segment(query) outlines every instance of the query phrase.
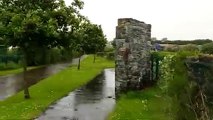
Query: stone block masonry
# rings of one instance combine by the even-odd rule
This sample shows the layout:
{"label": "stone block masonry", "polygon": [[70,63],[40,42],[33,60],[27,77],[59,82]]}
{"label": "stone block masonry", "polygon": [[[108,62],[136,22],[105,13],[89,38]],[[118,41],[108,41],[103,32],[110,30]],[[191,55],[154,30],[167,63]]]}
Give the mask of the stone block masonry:
{"label": "stone block masonry", "polygon": [[151,25],[131,18],[121,18],[123,19],[118,19],[118,25],[116,28],[116,39],[115,37],[116,45],[116,50],[115,57],[116,69],[115,67],[116,73],[115,72],[116,79],[116,90],[119,91],[130,89],[139,89],[141,88],[150,81],[150,70],[151,72],[150,60],[151,52],[150,54],[151,46]]}

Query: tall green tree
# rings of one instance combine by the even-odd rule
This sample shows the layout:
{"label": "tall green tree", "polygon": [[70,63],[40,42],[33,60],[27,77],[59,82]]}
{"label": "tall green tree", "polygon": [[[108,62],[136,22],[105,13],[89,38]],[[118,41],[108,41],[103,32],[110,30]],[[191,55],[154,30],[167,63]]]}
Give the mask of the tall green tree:
{"label": "tall green tree", "polygon": [[73,23],[77,24],[79,23],[77,18],[80,16],[79,10],[83,8],[83,2],[79,0],[74,0],[70,6],[65,6],[64,1],[62,0],[0,0],[0,25],[1,37],[5,37],[4,38],[9,46],[18,47],[22,52],[24,57],[23,61],[24,75],[25,87],[24,92],[25,98],[30,98],[28,87],[29,87],[28,82],[26,79],[27,64],[31,53],[36,51],[37,48],[49,49],[51,48],[60,46],[65,47],[69,47],[70,43],[69,32],[76,30]]}
{"label": "tall green tree", "polygon": [[70,44],[74,47],[72,48],[79,53],[79,57],[77,69],[80,70],[81,57],[85,52],[83,48],[84,35],[84,31],[87,26],[85,25],[90,24],[90,22],[87,18],[83,17],[79,17],[81,18],[80,23],[78,29],[77,29],[72,33],[71,33],[73,40],[72,44]]}
{"label": "tall green tree", "polygon": [[84,28],[83,43],[82,42],[83,50],[87,53],[91,53],[89,54],[93,53],[93,54],[97,52],[103,51],[105,47],[107,42],[106,38],[103,33],[102,29],[100,25],[92,24],[86,24],[88,25]]}
{"label": "tall green tree", "polygon": [[103,33],[102,27],[100,25],[92,24],[88,23],[90,24],[86,24],[84,28],[83,36],[82,47],[85,52],[90,54],[94,54],[94,63],[96,58],[96,53],[99,52],[100,52],[104,51],[105,45],[106,47],[107,40],[104,34]]}

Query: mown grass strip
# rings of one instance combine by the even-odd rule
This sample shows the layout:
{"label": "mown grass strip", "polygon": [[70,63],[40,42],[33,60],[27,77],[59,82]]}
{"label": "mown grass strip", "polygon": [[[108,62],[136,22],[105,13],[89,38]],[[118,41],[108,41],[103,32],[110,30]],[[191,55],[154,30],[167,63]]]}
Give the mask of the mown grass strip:
{"label": "mown grass strip", "polygon": [[5,119],[3,120],[10,119],[30,119],[34,118],[43,112],[49,105],[62,97],[66,95],[71,91],[77,88],[91,80],[101,73],[104,68],[109,68],[114,67],[114,62],[112,61],[107,60],[104,58],[97,58],[96,63],[93,63],[93,58],[92,56],[88,56],[83,62],[82,60],[81,69],[82,70],[77,70],[76,66],[69,67],[68,69],[64,70],[59,73],[52,76],[46,79],[31,87],[30,90],[31,96],[32,98],[28,100],[24,100],[23,97],[23,92],[19,92],[19,93],[5,100],[0,102],[0,119]]}
{"label": "mown grass strip", "polygon": [[170,118],[171,117],[167,114],[169,109],[170,102],[168,98],[165,98],[161,91],[158,87],[151,87],[153,88],[148,88],[144,90],[140,91],[132,91],[122,95],[121,96],[117,102],[116,105],[114,112],[110,114],[109,119],[110,120],[169,120]]}

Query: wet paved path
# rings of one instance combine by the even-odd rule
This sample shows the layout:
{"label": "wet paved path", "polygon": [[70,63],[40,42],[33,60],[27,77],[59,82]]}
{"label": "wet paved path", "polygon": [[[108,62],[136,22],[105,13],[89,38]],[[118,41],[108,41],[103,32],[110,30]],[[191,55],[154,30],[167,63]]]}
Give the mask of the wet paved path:
{"label": "wet paved path", "polygon": [[52,105],[38,118],[35,120],[105,120],[109,113],[112,111],[115,104],[115,74],[114,69],[105,69],[102,75],[98,76],[97,78],[90,82],[86,85],[72,92],[66,97],[63,98],[54,104]]}
{"label": "wet paved path", "polygon": [[[54,64],[47,66],[31,70],[28,71],[26,77],[30,84],[32,85],[43,79],[48,77],[70,66],[70,65],[77,64],[78,64],[78,58],[74,59],[73,58],[72,62],[64,63]],[[23,77],[23,73],[19,73],[19,74],[5,76],[1,76],[0,79],[0,100],[3,100],[12,95],[13,95],[19,91],[23,90],[24,84]],[[83,55],[81,60],[83,60],[86,56],[87,55]]]}

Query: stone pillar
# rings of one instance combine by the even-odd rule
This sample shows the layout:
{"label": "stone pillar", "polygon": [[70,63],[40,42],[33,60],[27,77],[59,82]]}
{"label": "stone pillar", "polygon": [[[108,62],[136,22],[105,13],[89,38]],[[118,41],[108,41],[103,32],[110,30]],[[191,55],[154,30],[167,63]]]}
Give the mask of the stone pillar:
{"label": "stone pillar", "polygon": [[115,71],[116,69],[116,89],[117,91],[129,89],[140,89],[145,83],[150,81],[150,69],[151,71],[150,63],[150,59],[151,41],[150,43],[151,37],[151,25],[131,18],[125,18],[123,19],[118,19],[118,25],[116,28],[116,37],[115,39],[116,43],[116,47],[115,60],[116,66]]}

